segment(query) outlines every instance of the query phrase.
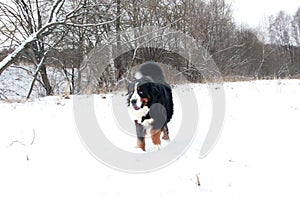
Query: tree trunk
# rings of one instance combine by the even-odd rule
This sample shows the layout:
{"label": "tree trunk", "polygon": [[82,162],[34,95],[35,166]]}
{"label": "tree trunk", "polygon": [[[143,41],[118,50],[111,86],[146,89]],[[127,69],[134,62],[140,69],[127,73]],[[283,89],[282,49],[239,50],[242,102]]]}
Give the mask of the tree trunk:
{"label": "tree trunk", "polygon": [[52,95],[53,95],[53,91],[48,77],[46,67],[44,66],[42,66],[40,70],[41,75],[45,90],[46,90],[46,94],[47,96]]}

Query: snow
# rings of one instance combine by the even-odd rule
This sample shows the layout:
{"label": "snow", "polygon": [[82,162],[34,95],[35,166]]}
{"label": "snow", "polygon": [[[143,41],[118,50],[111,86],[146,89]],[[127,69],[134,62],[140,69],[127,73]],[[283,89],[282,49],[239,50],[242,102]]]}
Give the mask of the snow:
{"label": "snow", "polygon": [[[27,97],[31,84],[33,80],[33,76],[37,68],[31,65],[12,65],[6,69],[0,76],[0,99],[11,100],[22,100]],[[57,95],[63,94],[65,92],[67,85],[62,69],[52,67],[48,67],[47,72],[49,76],[54,93]],[[34,85],[32,93],[30,98],[36,98],[41,97],[46,95],[45,90],[41,83],[40,84],[37,80]],[[40,81],[41,79],[39,76],[38,78]]]}
{"label": "snow", "polygon": [[[299,165],[300,136],[299,132],[300,102],[300,80],[271,80],[228,83],[224,84],[226,96],[226,115],[221,137],[213,150],[207,157],[200,159],[199,155],[204,138],[210,124],[212,111],[210,92],[205,84],[194,84],[177,86],[173,89],[184,91],[188,86],[193,88],[197,97],[200,116],[198,135],[184,155],[176,161],[162,169],[152,172],[136,174],[126,173],[115,170],[101,163],[90,154],[83,144],[78,134],[73,113],[73,104],[74,98],[67,100],[60,97],[47,97],[21,103],[7,103],[0,100],[0,196],[142,196],[270,196],[299,196],[300,192],[298,188],[300,174]],[[94,106],[97,119],[105,131],[109,130],[106,135],[113,140],[119,131],[112,113],[112,100],[116,95],[124,98],[124,106],[127,98],[120,93],[106,95],[106,99],[99,95],[93,95],[95,102]],[[175,115],[169,125],[171,139],[175,137],[181,117],[180,102],[175,94]],[[114,143],[122,149],[135,152],[135,138],[128,136],[124,137],[120,136]],[[197,176],[201,185],[197,186]],[[150,153],[141,153],[146,156]]]}

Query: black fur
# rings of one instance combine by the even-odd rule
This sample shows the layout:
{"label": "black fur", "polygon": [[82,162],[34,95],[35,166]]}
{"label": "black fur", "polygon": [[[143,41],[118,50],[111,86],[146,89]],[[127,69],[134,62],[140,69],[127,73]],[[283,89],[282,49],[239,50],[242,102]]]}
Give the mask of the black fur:
{"label": "black fur", "polygon": [[[140,91],[137,92],[141,98],[147,98],[148,102],[144,104],[150,108],[149,113],[142,118],[142,122],[147,119],[152,118],[154,121],[152,125],[153,129],[162,129],[168,136],[168,129],[167,124],[171,119],[174,113],[172,92],[171,88],[165,79],[163,72],[158,64],[152,62],[148,62],[140,66],[138,71],[143,76],[139,79],[134,79],[128,86],[128,97],[127,102],[130,107],[130,100],[133,94],[136,83]],[[139,140],[144,141],[143,134],[144,131],[143,126],[135,122],[137,135]]]}
{"label": "black fur", "polygon": [[[142,83],[142,85],[139,85],[143,93],[139,95],[143,98],[149,98],[148,106],[150,109],[149,115],[156,121],[154,122],[159,122],[164,121],[162,122],[167,123],[171,120],[173,113],[173,101],[171,88],[163,84],[154,82],[149,82],[145,83]],[[152,126],[156,129],[159,128],[155,125]],[[164,126],[164,124],[157,124]],[[156,104],[160,104],[161,105],[156,105]]]}

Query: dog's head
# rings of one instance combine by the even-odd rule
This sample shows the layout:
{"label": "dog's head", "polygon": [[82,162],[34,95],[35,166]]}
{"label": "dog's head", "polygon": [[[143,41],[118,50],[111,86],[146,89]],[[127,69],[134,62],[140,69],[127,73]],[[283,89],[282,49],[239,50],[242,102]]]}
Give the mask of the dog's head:
{"label": "dog's head", "polygon": [[128,106],[133,108],[134,110],[138,110],[146,106],[150,107],[151,103],[152,105],[153,97],[153,83],[151,80],[151,79],[143,77],[144,78],[137,79],[132,82],[128,85],[128,92],[127,94],[128,96],[127,100]]}

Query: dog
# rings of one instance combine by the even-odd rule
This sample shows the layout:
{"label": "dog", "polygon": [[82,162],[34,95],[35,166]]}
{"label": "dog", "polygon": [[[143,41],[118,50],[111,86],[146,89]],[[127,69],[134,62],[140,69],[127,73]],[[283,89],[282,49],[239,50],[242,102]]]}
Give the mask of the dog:
{"label": "dog", "polygon": [[152,141],[154,145],[158,149],[160,149],[161,143],[161,133],[163,133],[162,139],[169,140],[169,132],[167,124],[168,124],[172,117],[174,112],[173,105],[172,89],[165,79],[165,76],[161,68],[157,63],[151,62],[147,62],[141,65],[135,75],[135,79],[128,85],[128,95],[127,102],[130,114],[135,123],[137,138],[137,148],[141,148],[145,152],[145,137],[148,131],[150,131]]}

